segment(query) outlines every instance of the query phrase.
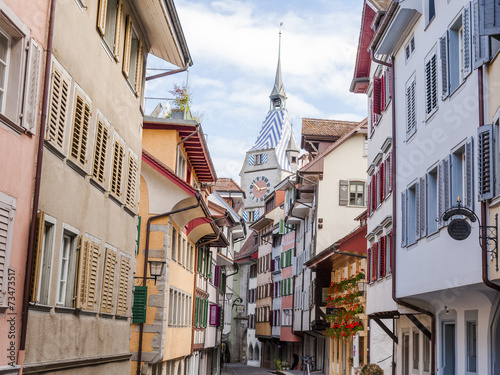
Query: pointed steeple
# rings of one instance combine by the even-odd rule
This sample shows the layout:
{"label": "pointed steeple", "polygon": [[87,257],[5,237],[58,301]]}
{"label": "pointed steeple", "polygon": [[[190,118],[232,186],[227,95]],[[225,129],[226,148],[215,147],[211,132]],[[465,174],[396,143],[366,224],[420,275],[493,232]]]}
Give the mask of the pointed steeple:
{"label": "pointed steeple", "polygon": [[281,29],[282,23],[280,24],[279,39],[279,46],[278,61],[275,80],[274,86],[272,91],[270,95],[271,103],[271,109],[284,109],[285,106],[286,96],[282,80],[281,67],[280,59],[281,49]]}

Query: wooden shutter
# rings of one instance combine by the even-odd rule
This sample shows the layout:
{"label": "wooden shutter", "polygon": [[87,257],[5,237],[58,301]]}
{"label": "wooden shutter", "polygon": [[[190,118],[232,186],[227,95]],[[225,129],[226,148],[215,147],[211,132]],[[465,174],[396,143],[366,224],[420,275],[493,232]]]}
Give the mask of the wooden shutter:
{"label": "wooden shutter", "polygon": [[209,308],[210,313],[209,324],[211,326],[216,326],[217,324],[217,305],[215,304],[210,304],[210,310]]}
{"label": "wooden shutter", "polygon": [[430,114],[437,106],[437,55],[433,54],[429,60],[425,64],[425,82],[426,100],[425,104],[426,114]]}
{"label": "wooden shutter", "polygon": [[370,127],[370,136],[373,132],[375,127],[375,122],[374,118],[375,116],[373,110],[373,99],[370,99],[369,111]]}
{"label": "wooden shutter", "polygon": [[6,295],[9,291],[8,285],[10,258],[13,234],[13,223],[15,208],[6,202],[0,202],[0,306],[7,305]]}
{"label": "wooden shutter", "polygon": [[220,283],[220,275],[221,269],[220,271],[220,266],[215,266],[214,284],[214,286],[219,287]]}
{"label": "wooden shutter", "polygon": [[137,53],[137,64],[136,71],[135,84],[134,86],[136,95],[140,95],[143,75],[143,67],[144,63],[143,50],[143,45],[142,41],[139,40],[139,45]]}
{"label": "wooden shutter", "polygon": [[478,194],[480,200],[485,200],[493,198],[494,194],[494,165],[493,161],[494,155],[493,129],[494,129],[492,124],[482,126],[478,127]]}
{"label": "wooden shutter", "polygon": [[386,275],[386,236],[382,236],[380,239],[380,252],[379,256],[380,260],[379,265],[379,274],[381,278],[385,277]]}
{"label": "wooden shutter", "polygon": [[98,15],[97,23],[97,27],[101,35],[104,36],[105,32],[106,22],[107,2],[107,0],[100,0],[99,2]]}
{"label": "wooden shutter", "polygon": [[[421,218],[421,207],[422,203],[421,200],[420,191],[421,185],[419,180],[417,178],[417,182],[415,184],[415,212],[413,213],[408,211],[408,215],[415,215],[415,240],[418,240],[420,238]],[[409,226],[408,229],[410,229]]]}
{"label": "wooden shutter", "polygon": [[381,163],[379,170],[379,186],[380,184],[379,193],[379,199],[382,203],[385,197],[385,161]]}
{"label": "wooden shutter", "polygon": [[[476,69],[480,66],[486,62],[490,61],[490,52],[489,35],[480,35],[480,10],[479,1],[475,0],[472,3],[472,18],[472,30],[473,52],[473,68]],[[484,16],[481,20],[485,21],[484,20]]]}
{"label": "wooden shutter", "polygon": [[389,242],[388,246],[389,256],[389,268],[388,273],[390,274],[392,273],[393,261],[393,254],[392,250],[393,242],[393,236],[392,231],[391,231],[388,236]]}
{"label": "wooden shutter", "polygon": [[117,9],[115,37],[113,54],[116,61],[119,61],[120,53],[122,23],[123,17],[123,2],[122,0],[118,0]]}
{"label": "wooden shutter", "polygon": [[373,212],[376,210],[377,206],[377,178],[376,174],[373,174],[372,176],[371,187],[371,194],[372,212]]}
{"label": "wooden shutter", "polygon": [[472,64],[471,63],[471,17],[470,12],[471,14],[470,2],[467,2],[463,10],[462,16],[463,38],[463,78],[464,78],[471,73]]}
{"label": "wooden shutter", "polygon": [[112,173],[111,180],[111,192],[118,197],[122,196],[121,195],[122,175],[124,152],[124,148],[120,141],[116,140],[114,144],[113,157]]}
{"label": "wooden shutter", "polygon": [[130,207],[135,207],[136,195],[137,181],[138,167],[138,163],[136,158],[134,154],[129,150],[129,161],[127,181],[126,196],[126,204]]}
{"label": "wooden shutter", "polygon": [[36,130],[38,115],[37,111],[39,99],[40,69],[41,65],[42,53],[41,47],[37,44],[33,38],[30,41],[27,63],[23,111],[22,120],[22,125],[26,130],[32,134],[36,134]]}
{"label": "wooden shutter", "polygon": [[381,79],[378,77],[374,76],[373,79],[373,95],[372,93],[373,101],[373,112],[376,116],[381,114]]}
{"label": "wooden shutter", "polygon": [[378,252],[379,244],[380,243],[376,242],[373,244],[372,251],[372,280],[375,281],[377,280],[379,276],[378,273],[378,259],[379,255]]}
{"label": "wooden shutter", "polygon": [[370,216],[371,214],[371,184],[372,183],[368,182],[367,187],[367,215]]}
{"label": "wooden shutter", "polygon": [[133,29],[132,21],[130,16],[127,16],[127,21],[126,25],[125,38],[124,57],[122,69],[124,75],[128,78],[129,78],[130,57],[131,53],[131,48]]}
{"label": "wooden shutter", "polygon": [[406,248],[407,244],[407,214],[406,203],[407,205],[406,199],[407,193],[408,192],[404,191],[401,194],[401,246]]}
{"label": "wooden shutter", "polygon": [[59,149],[62,149],[64,142],[64,133],[66,116],[68,104],[70,80],[65,76],[62,70],[58,67],[56,63],[53,63],[52,72],[51,86],[49,110],[46,135],[46,139]]}
{"label": "wooden shutter", "polygon": [[393,176],[394,172],[393,170],[392,153],[393,153],[392,148],[389,153],[388,160],[388,164],[389,182],[389,193],[392,192],[393,180]]}
{"label": "wooden shutter", "polygon": [[116,315],[121,316],[127,315],[128,309],[128,293],[129,289],[128,287],[129,283],[130,265],[130,258],[129,258],[121,254],[120,259],[119,282],[118,288],[117,305]]}
{"label": "wooden shutter", "polygon": [[389,98],[392,98],[393,96],[393,71],[394,67],[392,65],[389,69],[389,80],[388,84]]}
{"label": "wooden shutter", "polygon": [[496,35],[500,34],[500,5],[497,0],[479,0],[480,35]]}
{"label": "wooden shutter", "polygon": [[134,291],[134,299],[132,309],[132,323],[145,323],[146,321],[147,302],[148,294],[147,286],[135,286]]}
{"label": "wooden shutter", "polygon": [[368,283],[372,283],[371,273],[372,257],[372,249],[370,246],[367,250],[367,278]]}
{"label": "wooden shutter", "polygon": [[340,180],[339,183],[339,205],[342,206],[347,206],[349,202],[349,182],[346,180]]}
{"label": "wooden shutter", "polygon": [[31,278],[30,295],[30,302],[37,302],[39,281],[40,277],[40,273],[42,262],[42,256],[43,242],[45,227],[45,212],[38,212],[37,216],[37,220],[35,236],[34,240],[35,242],[34,247],[33,262]]}
{"label": "wooden shutter", "polygon": [[117,258],[116,252],[109,248],[106,248],[104,265],[102,285],[101,298],[101,313],[111,314],[113,309],[114,293],[114,286],[115,274]]}
{"label": "wooden shutter", "polygon": [[273,298],[274,298],[274,283],[271,283],[270,286],[270,297]]}
{"label": "wooden shutter", "polygon": [[448,96],[449,92],[448,65],[448,31],[440,39],[439,45],[440,47],[441,67],[442,89],[442,98],[443,100]]}
{"label": "wooden shutter", "polygon": [[72,158],[74,158],[80,166],[85,167],[86,161],[86,150],[88,142],[88,132],[91,115],[91,110],[90,105],[83,95],[76,93],[75,107],[73,121],[73,129],[70,153]]}
{"label": "wooden shutter", "polygon": [[380,98],[381,96],[380,105],[380,110],[381,112],[385,110],[386,102],[386,72],[384,72],[381,78],[381,83]]}
{"label": "wooden shutter", "polygon": [[85,237],[80,237],[78,273],[77,291],[76,302],[76,307],[85,310],[94,310],[97,292],[97,278],[99,255],[99,244],[92,241]]}
{"label": "wooden shutter", "polygon": [[474,194],[473,190],[474,184],[473,161],[473,141],[472,137],[466,142],[465,149],[465,169],[466,179],[465,186],[466,190],[465,195],[465,206],[473,211],[474,207]]}
{"label": "wooden shutter", "polygon": [[415,76],[407,83],[406,92],[406,107],[407,127],[406,132],[408,137],[412,136],[416,130],[416,126],[417,122],[416,117],[416,87]]}
{"label": "wooden shutter", "polygon": [[99,120],[97,125],[95,142],[94,155],[94,162],[92,171],[92,175],[99,183],[103,184],[105,180],[105,167],[106,153],[109,134],[108,128],[104,125],[103,121]]}
{"label": "wooden shutter", "polygon": [[195,319],[194,323],[195,327],[198,327],[199,323],[199,302],[200,298],[197,296],[196,295],[195,304]]}
{"label": "wooden shutter", "polygon": [[427,206],[427,198],[426,194],[427,190],[427,175],[424,175],[424,177],[420,178],[420,182],[419,184],[420,188],[419,192],[420,208],[420,234],[416,234],[421,238],[426,236],[427,232],[427,214],[426,210]]}

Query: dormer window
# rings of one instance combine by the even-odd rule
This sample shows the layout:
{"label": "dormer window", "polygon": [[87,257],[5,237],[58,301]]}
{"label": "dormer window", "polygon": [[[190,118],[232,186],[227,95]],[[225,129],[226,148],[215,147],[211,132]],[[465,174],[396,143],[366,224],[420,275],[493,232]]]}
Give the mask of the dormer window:
{"label": "dormer window", "polygon": [[179,146],[177,156],[176,175],[185,181],[186,177],[186,169],[187,163],[185,158],[182,152],[182,150]]}

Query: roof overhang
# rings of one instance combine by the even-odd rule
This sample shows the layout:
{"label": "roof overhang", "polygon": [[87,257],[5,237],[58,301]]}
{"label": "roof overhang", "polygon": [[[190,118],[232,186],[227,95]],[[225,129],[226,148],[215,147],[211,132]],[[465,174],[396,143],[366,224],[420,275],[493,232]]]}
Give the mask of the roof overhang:
{"label": "roof overhang", "polygon": [[250,228],[257,231],[261,230],[270,224],[274,223],[273,222],[273,220],[264,216],[263,216],[249,226],[251,227]]}
{"label": "roof overhang", "polygon": [[189,163],[193,168],[200,182],[208,183],[212,183],[216,181],[216,173],[209,153],[204,134],[199,123],[193,120],[181,120],[150,117],[143,117],[143,129],[155,129],[176,130],[183,141],[183,145],[187,155]]}
{"label": "roof overhang", "polygon": [[172,64],[182,68],[187,68],[193,64],[187,45],[173,0],[140,0],[133,3],[141,20],[150,45],[148,52]]}

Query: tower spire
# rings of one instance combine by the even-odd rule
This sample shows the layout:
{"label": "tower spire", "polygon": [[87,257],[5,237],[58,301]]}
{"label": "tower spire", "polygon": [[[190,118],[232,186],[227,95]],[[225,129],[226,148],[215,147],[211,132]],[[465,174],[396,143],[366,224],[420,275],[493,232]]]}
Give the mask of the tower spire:
{"label": "tower spire", "polygon": [[271,103],[271,109],[282,109],[285,107],[286,95],[283,84],[282,79],[280,58],[281,52],[281,27],[284,23],[280,23],[279,38],[279,42],[278,61],[276,73],[275,82],[272,91],[270,95]]}

